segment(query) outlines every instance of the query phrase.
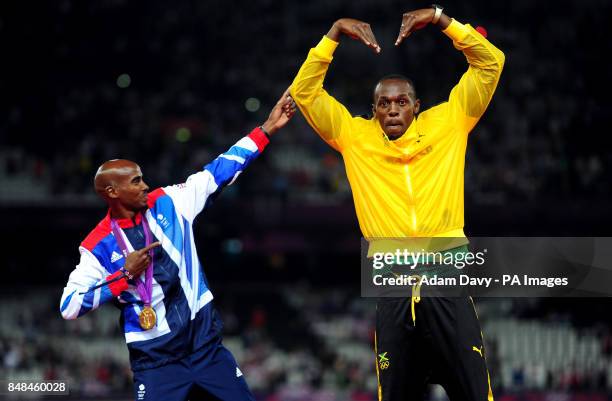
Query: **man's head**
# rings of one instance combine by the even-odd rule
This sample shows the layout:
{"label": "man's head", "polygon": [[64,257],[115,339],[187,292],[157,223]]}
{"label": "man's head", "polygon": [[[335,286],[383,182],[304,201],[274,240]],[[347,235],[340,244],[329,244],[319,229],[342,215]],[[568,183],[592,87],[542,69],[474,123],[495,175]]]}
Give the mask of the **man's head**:
{"label": "man's head", "polygon": [[373,99],[373,113],[375,117],[379,122],[386,135],[391,139],[396,139],[403,135],[410,125],[415,116],[418,112],[420,107],[420,100],[416,98],[416,94],[414,86],[411,80],[401,75],[394,74],[386,76],[379,80],[374,90]]}
{"label": "man's head", "polygon": [[147,196],[149,188],[143,179],[140,167],[135,163],[131,161],[123,159],[115,159],[106,162],[100,166],[95,176],[94,183],[96,192],[112,206],[115,205],[133,211],[141,210],[147,206]]}

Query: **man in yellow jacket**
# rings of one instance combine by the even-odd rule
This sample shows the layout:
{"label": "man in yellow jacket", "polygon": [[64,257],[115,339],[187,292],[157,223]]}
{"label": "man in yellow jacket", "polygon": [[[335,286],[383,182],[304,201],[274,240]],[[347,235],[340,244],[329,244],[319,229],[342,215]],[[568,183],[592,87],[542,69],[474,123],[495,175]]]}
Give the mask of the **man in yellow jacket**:
{"label": "man in yellow jacket", "polygon": [[[411,81],[397,74],[380,79],[374,90],[373,119],[353,117],[345,107],[323,89],[323,82],[334,52],[343,35],[360,41],[378,53],[381,49],[369,25],[362,21],[346,18],[336,21],[317,46],[311,49],[291,87],[291,95],[312,128],[331,146],[342,154],[361,231],[370,244],[370,255],[383,246],[386,238],[443,237],[456,238],[454,251],[465,250],[464,219],[464,163],[468,135],[485,111],[497,86],[504,63],[504,54],[473,28],[448,17],[437,4],[431,7],[404,13],[396,46],[415,31],[431,24],[439,26],[465,56],[469,66],[445,102],[420,113],[420,102]],[[376,350],[379,385],[378,400],[422,400],[428,382],[441,383],[452,400],[493,400],[478,321],[470,296],[424,298],[415,310],[415,293],[410,297],[380,299],[377,306]]]}

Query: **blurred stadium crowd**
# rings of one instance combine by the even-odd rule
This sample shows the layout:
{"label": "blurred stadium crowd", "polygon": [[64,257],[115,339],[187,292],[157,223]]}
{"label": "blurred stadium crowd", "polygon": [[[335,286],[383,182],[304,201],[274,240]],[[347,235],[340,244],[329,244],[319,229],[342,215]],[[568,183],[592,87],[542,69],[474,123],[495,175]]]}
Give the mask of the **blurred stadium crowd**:
{"label": "blurred stadium crowd", "polygon": [[[374,401],[376,389],[375,359],[372,347],[375,317],[375,302],[344,289],[319,290],[303,282],[299,286],[280,288],[268,285],[251,287],[230,285],[220,290],[217,302],[225,322],[225,343],[235,355],[252,389],[260,400],[368,401]],[[583,325],[569,315],[544,314],[533,320],[529,315],[542,309],[532,300],[490,300],[479,301],[478,310],[485,335],[485,344],[494,393],[501,401],[569,399],[603,401],[612,389],[612,332],[609,326],[598,324]],[[131,392],[131,371],[117,321],[118,313],[109,305],[68,324],[57,315],[54,306],[58,294],[36,290],[25,294],[30,301],[9,301],[0,303],[0,350],[3,357],[0,364],[0,376],[7,378],[37,378],[70,380],[71,395],[121,399]],[[441,387],[431,386],[429,401],[447,400]],[[573,394],[573,398],[563,398],[561,394]]]}
{"label": "blurred stadium crowd", "polygon": [[[398,1],[245,2],[236,8],[223,6],[221,1],[185,2],[169,8],[161,1],[143,3],[114,0],[86,3],[65,0],[45,5],[48,15],[33,16],[23,25],[19,19],[3,19],[0,32],[8,57],[3,61],[2,102],[0,172],[0,199],[22,201],[92,198],[91,173],[104,160],[123,156],[140,162],[150,183],[158,186],[182,179],[264,120],[275,100],[292,80],[309,48],[313,47],[335,19],[350,15],[370,22],[384,48],[380,57],[348,39],[338,50],[328,78],[328,90],[357,114],[369,113],[373,84],[383,75],[397,71],[413,78],[426,108],[443,100],[466,68],[465,59],[434,26],[417,33],[398,51],[391,46],[405,3]],[[610,10],[609,2],[590,0],[582,2],[558,1],[554,6],[541,2],[452,2],[446,5],[449,14],[466,23],[485,26],[490,40],[507,54],[506,67],[494,100],[470,141],[466,177],[467,200],[480,204],[556,199],[606,197],[610,195],[611,167],[610,138],[598,138],[608,118],[610,83],[600,63],[597,42],[605,37],[603,16]],[[338,203],[350,196],[340,158],[299,118],[275,138],[264,169],[260,165],[256,190],[301,201],[325,200]],[[254,188],[246,187],[241,192],[252,195]]]}
{"label": "blurred stadium crowd", "polygon": [[[402,73],[412,78],[425,108],[443,101],[466,67],[464,59],[433,26],[415,34],[398,50],[392,48],[404,10],[420,5],[398,1],[324,1],[181,2],[109,0],[86,2],[60,0],[39,5],[35,14],[22,2],[0,4],[0,45],[3,49],[0,85],[0,220],[14,231],[1,233],[6,246],[0,307],[0,378],[70,378],[77,397],[130,398],[131,378],[125,346],[110,305],[74,322],[62,321],[57,309],[61,288],[77,259],[76,246],[104,211],[92,191],[92,174],[103,160],[120,157],[138,161],[151,188],[181,181],[264,120],[273,104],[290,83],[306,55],[337,18],[349,16],[369,21],[384,51],[378,56],[347,39],[338,50],[327,79],[327,89],[356,115],[369,113],[373,83],[387,73]],[[358,283],[325,282],[329,267],[355,271],[340,264],[358,261],[359,235],[342,161],[298,116],[238,181],[224,192],[199,228],[199,242],[225,324],[226,344],[238,359],[253,390],[261,400],[373,401],[376,387],[373,352],[374,302],[357,296]],[[462,22],[486,27],[490,40],[506,53],[506,66],[495,97],[468,143],[466,176],[466,223],[482,235],[505,235],[521,220],[519,235],[536,235],[542,227],[554,227],[554,234],[590,234],[596,221],[609,233],[612,162],[607,124],[610,113],[610,73],[602,60],[612,3],[602,0],[542,2],[489,2],[445,1],[446,12]],[[593,301],[566,303],[518,299],[478,301],[495,394],[498,400],[604,400],[612,391],[612,331],[606,301],[593,308]],[[37,244],[36,251],[21,236],[53,239]],[[444,400],[443,392],[434,386],[429,399]]]}

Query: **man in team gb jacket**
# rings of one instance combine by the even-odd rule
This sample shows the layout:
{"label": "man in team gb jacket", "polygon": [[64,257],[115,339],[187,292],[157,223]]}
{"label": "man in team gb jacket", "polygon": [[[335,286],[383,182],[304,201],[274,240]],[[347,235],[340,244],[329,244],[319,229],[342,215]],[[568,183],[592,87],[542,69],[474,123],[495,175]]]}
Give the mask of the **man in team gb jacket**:
{"label": "man in team gb jacket", "polygon": [[295,112],[295,105],[285,92],[265,123],[240,140],[227,151],[205,166],[203,170],[190,176],[185,183],[157,189],[149,193],[139,166],[128,160],[112,160],[102,164],[95,177],[95,189],[108,204],[109,212],[80,245],[81,260],[70,275],[60,303],[61,314],[66,319],[75,319],[109,301],[114,302],[121,311],[121,324],[129,352],[134,378],[135,400],[177,400],[198,399],[210,396],[223,400],[254,400],[244,378],[231,353],[222,345],[221,334],[222,323],[212,303],[213,298],[195,248],[192,225],[195,217],[261,153],[269,142],[269,137],[285,125]]}

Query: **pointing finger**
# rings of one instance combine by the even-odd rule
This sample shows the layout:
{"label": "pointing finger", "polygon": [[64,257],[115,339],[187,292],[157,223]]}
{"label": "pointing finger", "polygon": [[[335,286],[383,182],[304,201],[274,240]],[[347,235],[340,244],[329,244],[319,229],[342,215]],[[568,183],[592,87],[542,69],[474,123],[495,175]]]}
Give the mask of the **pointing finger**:
{"label": "pointing finger", "polygon": [[147,252],[152,249],[157,247],[161,245],[161,242],[157,241],[141,249],[140,251],[144,253]]}

